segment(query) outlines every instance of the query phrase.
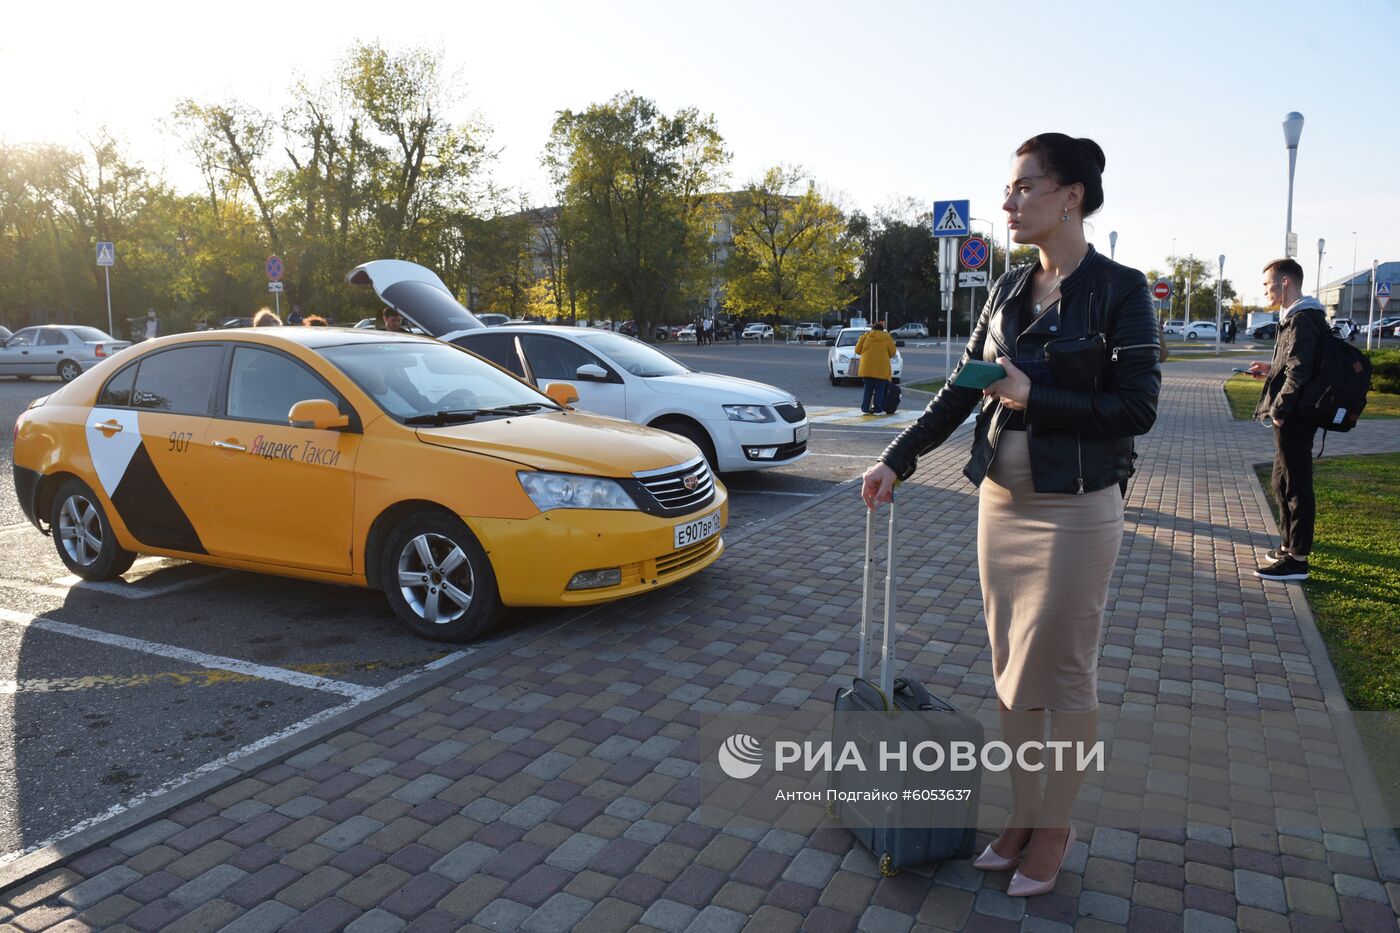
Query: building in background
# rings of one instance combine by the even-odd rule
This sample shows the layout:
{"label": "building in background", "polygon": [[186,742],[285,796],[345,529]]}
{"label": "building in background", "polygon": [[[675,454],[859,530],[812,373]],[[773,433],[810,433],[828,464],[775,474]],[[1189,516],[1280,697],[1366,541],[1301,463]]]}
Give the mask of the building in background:
{"label": "building in background", "polygon": [[[1323,285],[1318,289],[1317,298],[1324,305],[1329,319],[1348,318],[1362,324],[1366,323],[1370,310],[1372,291],[1372,270],[1369,265],[1356,273]],[[1376,279],[1382,283],[1391,283],[1393,289],[1400,284],[1400,261],[1391,261],[1378,264]],[[1378,319],[1386,315],[1378,305],[1376,311]]]}

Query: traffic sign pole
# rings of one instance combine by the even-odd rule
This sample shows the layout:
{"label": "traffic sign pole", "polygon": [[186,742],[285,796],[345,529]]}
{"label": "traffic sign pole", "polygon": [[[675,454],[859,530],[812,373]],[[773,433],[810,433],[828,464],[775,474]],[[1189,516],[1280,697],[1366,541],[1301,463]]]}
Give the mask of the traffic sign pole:
{"label": "traffic sign pole", "polygon": [[1375,338],[1375,345],[1378,349],[1383,335],[1376,333],[1377,328],[1375,323],[1380,318],[1376,313],[1376,308],[1380,287],[1377,280],[1378,262],[1373,259],[1372,272],[1372,298],[1368,312],[1368,339],[1367,350],[1372,349],[1372,334]]}
{"label": "traffic sign pole", "polygon": [[110,290],[110,267],[104,266],[104,276],[106,287],[106,298],[109,324],[108,335],[114,338],[118,337],[113,331],[113,317]]}

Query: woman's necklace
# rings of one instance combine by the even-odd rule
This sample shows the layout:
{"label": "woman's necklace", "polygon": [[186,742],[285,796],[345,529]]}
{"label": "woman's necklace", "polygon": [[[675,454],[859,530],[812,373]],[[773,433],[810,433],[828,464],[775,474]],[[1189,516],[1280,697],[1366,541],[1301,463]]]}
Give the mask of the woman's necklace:
{"label": "woman's necklace", "polygon": [[1043,292],[1040,298],[1035,301],[1033,307],[1033,314],[1038,317],[1042,311],[1041,302],[1053,294],[1066,276],[1073,273],[1083,261],[1084,255],[1069,272],[1061,275],[1057,278],[1050,288]]}

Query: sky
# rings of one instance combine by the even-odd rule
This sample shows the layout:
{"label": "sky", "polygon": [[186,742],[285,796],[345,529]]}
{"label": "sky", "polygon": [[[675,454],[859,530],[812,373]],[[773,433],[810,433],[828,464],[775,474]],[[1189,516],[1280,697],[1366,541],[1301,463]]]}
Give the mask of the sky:
{"label": "sky", "polygon": [[801,165],[847,208],[871,212],[911,197],[927,210],[935,200],[970,198],[973,216],[992,221],[999,243],[1006,238],[1000,203],[1014,149],[1030,135],[1050,130],[1095,138],[1106,152],[1105,207],[1085,228],[1092,243],[1107,253],[1109,231],[1118,231],[1117,260],[1143,270],[1164,268],[1173,253],[1225,260],[1225,275],[1248,302],[1262,301],[1261,266],[1283,253],[1289,172],[1281,124],[1290,110],[1306,117],[1297,159],[1293,224],[1308,292],[1316,285],[1318,238],[1327,239],[1321,278],[1329,282],[1373,261],[1400,260],[1400,119],[1400,0],[1344,0],[1330,5],[1292,2],[1003,2],[733,2],[725,0],[418,4],[294,2],[204,6],[127,0],[121,3],[11,4],[0,39],[0,138],[10,144],[46,141],[75,144],[102,125],[127,142],[129,154],[191,191],[198,181],[167,120],[176,100],[241,101],[275,112],[298,77],[322,80],[355,40],[436,50],[453,76],[459,115],[481,117],[491,127],[495,181],[548,204],[551,194],[539,160],[557,110],[584,108],[626,89],[653,99],[665,112],[692,106],[713,115],[732,155],[730,182],[737,187],[776,163]]}

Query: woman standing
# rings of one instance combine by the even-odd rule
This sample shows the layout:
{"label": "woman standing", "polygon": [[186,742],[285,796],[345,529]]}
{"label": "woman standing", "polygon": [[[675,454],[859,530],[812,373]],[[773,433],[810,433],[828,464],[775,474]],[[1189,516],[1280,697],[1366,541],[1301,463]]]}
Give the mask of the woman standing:
{"label": "woman standing", "polygon": [[[1082,222],[1103,204],[1104,153],[1094,141],[1048,132],[1031,138],[1017,149],[1003,207],[1015,242],[1039,247],[1039,262],[1009,271],[994,284],[957,369],[919,419],[896,438],[863,477],[862,497],[870,509],[890,500],[894,481],[914,473],[917,457],[939,446],[981,402],[966,476],[979,487],[978,563],[1004,739],[1014,748],[1027,741],[1044,741],[1047,714],[1053,740],[1092,743],[1097,733],[1097,661],[1107,590],[1123,534],[1122,484],[1132,472],[1133,438],[1153,427],[1160,385],[1159,336],[1144,275],[1101,256],[1086,240]],[[1085,776],[1079,771],[1053,769],[1047,759],[1043,790],[1038,770],[1013,768],[1011,819],[973,865],[988,870],[1017,869],[1006,893],[1020,897],[1052,890],[1075,835],[1068,816]],[[958,374],[971,360],[1000,363],[1007,375],[982,390],[954,386]]]}
{"label": "woman standing", "polygon": [[891,361],[897,352],[895,340],[887,333],[885,322],[877,320],[873,323],[872,328],[861,335],[854,349],[855,354],[859,357],[858,374],[863,381],[864,389],[861,409],[863,414],[880,414],[884,412],[886,395],[893,377]]}

